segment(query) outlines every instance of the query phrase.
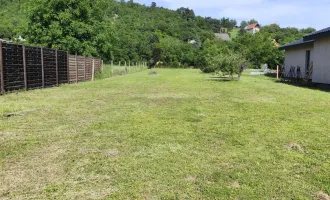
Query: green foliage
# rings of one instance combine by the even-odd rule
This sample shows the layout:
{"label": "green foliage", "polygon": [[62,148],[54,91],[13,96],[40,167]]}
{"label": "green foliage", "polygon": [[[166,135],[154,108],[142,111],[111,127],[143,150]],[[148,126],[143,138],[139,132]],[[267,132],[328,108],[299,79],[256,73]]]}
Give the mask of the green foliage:
{"label": "green foliage", "polygon": [[110,24],[104,18],[104,7],[106,7],[106,0],[68,0],[30,0],[27,4],[27,8],[26,12],[29,19],[29,28],[26,33],[29,43],[43,46],[53,48],[65,49],[72,53],[77,53],[81,55],[92,56],[96,56],[109,53],[110,46],[109,46],[112,40],[111,35],[112,30]]}
{"label": "green foliage", "polygon": [[221,42],[214,43],[209,40],[208,40],[204,43],[202,56],[205,58],[203,67],[201,67],[201,70],[206,73],[214,72],[221,73],[224,75],[228,75],[232,76],[239,73],[240,65],[245,62],[245,60],[243,56],[237,53],[230,49],[230,44],[225,42]]}
{"label": "green foliage", "polygon": [[[232,63],[239,57],[249,61],[253,67],[258,68],[261,64],[268,63],[272,68],[283,62],[284,55],[274,44],[273,40],[283,44],[299,39],[304,35],[316,30],[312,28],[303,29],[291,28],[282,28],[275,24],[262,27],[261,32],[255,35],[247,35],[244,29],[233,29],[237,24],[236,20],[224,17],[220,19],[196,16],[193,10],[183,7],[176,10],[161,8],[154,2],[149,6],[141,5],[133,1],[99,0],[28,0],[23,2],[19,0],[1,0],[0,15],[2,19],[0,26],[0,38],[14,39],[21,35],[26,39],[28,44],[61,49],[82,55],[100,57],[107,62],[111,60],[136,62],[143,60],[149,62],[149,66],[153,66],[159,63],[167,67],[199,67],[205,72],[219,71],[220,63]],[[215,39],[214,33],[219,33],[220,28],[227,28],[232,38],[230,42],[222,42]],[[257,23],[255,19],[240,22],[243,28],[251,23]]]}
{"label": "green foliage", "polygon": [[254,68],[259,68],[261,64],[267,63],[271,68],[276,68],[276,65],[283,63],[284,56],[283,52],[279,50],[277,46],[274,44],[272,36],[268,33],[261,32],[254,35],[246,33],[240,35],[232,41],[232,49],[237,52],[244,56]]}
{"label": "green foliage", "polygon": [[274,39],[279,43],[283,45],[300,39],[305,35],[317,31],[313,28],[299,29],[292,27],[282,28],[277,24],[272,24],[262,27],[261,31],[263,32],[270,33],[273,39]]}
{"label": "green foliage", "polygon": [[27,27],[27,21],[25,18],[20,6],[20,0],[1,0],[0,3],[0,17],[1,21],[0,26],[0,38],[9,40],[13,40],[17,39],[20,35],[22,35],[23,30]]}

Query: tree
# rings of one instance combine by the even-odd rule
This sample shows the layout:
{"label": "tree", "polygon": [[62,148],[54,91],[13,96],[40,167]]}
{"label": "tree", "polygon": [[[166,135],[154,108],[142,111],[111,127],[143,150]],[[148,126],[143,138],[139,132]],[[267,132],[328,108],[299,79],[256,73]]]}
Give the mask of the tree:
{"label": "tree", "polygon": [[157,6],[156,2],[152,2],[151,5],[151,7],[156,8],[154,7],[158,7]]}
{"label": "tree", "polygon": [[238,25],[237,24],[237,21],[232,19],[226,18],[222,18],[220,21],[220,23],[221,27],[228,28],[230,30],[234,28],[234,26]]}
{"label": "tree", "polygon": [[243,20],[240,24],[241,28],[243,29],[249,25],[247,21]]}
{"label": "tree", "polygon": [[193,20],[195,18],[195,14],[193,10],[191,10],[188,8],[180,7],[182,8],[177,9],[177,11],[180,15],[187,20]]}
{"label": "tree", "polygon": [[248,21],[248,24],[253,24],[258,23],[258,21],[254,19],[252,19]]}
{"label": "tree", "polygon": [[105,45],[110,45],[111,37],[112,33],[111,24],[105,21],[104,16],[104,7],[106,7],[106,0],[28,0],[27,13],[29,20],[29,28],[26,33],[29,43],[39,45],[50,48],[57,48],[67,50],[72,53],[76,53],[88,56],[99,56],[100,53],[109,54],[110,47]]}
{"label": "tree", "polygon": [[253,35],[246,33],[235,38],[232,44],[234,46],[230,47],[236,52],[238,52],[245,57],[254,68],[260,68],[260,65],[267,63],[271,68],[275,68],[277,65],[282,63],[284,59],[284,54],[274,45],[272,35],[268,33],[261,32]]}

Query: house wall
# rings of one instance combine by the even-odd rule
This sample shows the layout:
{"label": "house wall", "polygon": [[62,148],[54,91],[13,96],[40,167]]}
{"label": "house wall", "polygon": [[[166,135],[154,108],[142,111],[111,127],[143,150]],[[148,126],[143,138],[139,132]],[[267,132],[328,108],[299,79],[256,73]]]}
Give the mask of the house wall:
{"label": "house wall", "polygon": [[306,73],[306,51],[310,50],[310,60],[311,62],[314,61],[314,52],[313,45],[309,45],[307,46],[303,46],[291,48],[286,50],[285,55],[285,72],[287,75],[290,71],[291,66],[292,67],[296,67],[297,70],[298,65],[301,69],[302,78],[303,77],[305,77]]}
{"label": "house wall", "polygon": [[314,68],[312,78],[313,78],[313,82],[318,83],[330,84],[330,38],[324,38],[320,39],[316,39],[314,43]]}
{"label": "house wall", "polygon": [[257,27],[253,29],[253,34],[258,33],[256,32],[260,32],[260,28],[258,27]]}
{"label": "house wall", "polygon": [[247,33],[254,34],[254,33],[253,29],[249,29],[251,30],[247,30]]}

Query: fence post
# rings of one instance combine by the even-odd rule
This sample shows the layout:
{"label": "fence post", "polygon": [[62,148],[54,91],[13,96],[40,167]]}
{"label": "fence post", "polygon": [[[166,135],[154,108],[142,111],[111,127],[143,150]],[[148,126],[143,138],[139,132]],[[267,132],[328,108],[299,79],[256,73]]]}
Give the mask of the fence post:
{"label": "fence post", "polygon": [[113,76],[113,61],[111,61],[111,67],[110,65],[111,71],[111,76]]}
{"label": "fence post", "polygon": [[55,52],[56,62],[56,84],[58,87],[59,83],[59,77],[58,62],[58,51],[57,48]]}
{"label": "fence post", "polygon": [[76,75],[76,83],[78,83],[78,69],[77,56],[77,52],[75,55],[75,61]]}
{"label": "fence post", "polygon": [[67,51],[67,82],[70,83],[70,67],[69,58],[69,54]]}
{"label": "fence post", "polygon": [[101,60],[101,67],[103,73],[104,71],[104,62],[105,61]]}
{"label": "fence post", "polygon": [[45,83],[44,70],[44,59],[43,52],[43,48],[41,48],[41,57],[42,71],[42,87],[44,88],[45,87]]}
{"label": "fence post", "polygon": [[28,89],[27,84],[27,76],[26,61],[26,54],[25,45],[22,45],[23,57],[23,64],[24,78],[24,89],[26,90]]}
{"label": "fence post", "polygon": [[94,81],[95,65],[95,61],[93,58],[92,69],[92,81]]}
{"label": "fence post", "polygon": [[86,83],[86,61],[87,57],[84,57],[84,80]]}
{"label": "fence post", "polygon": [[3,89],[5,88],[4,85],[4,73],[3,69],[4,71],[3,62],[3,56],[2,45],[2,41],[0,41],[0,82],[1,80],[0,84],[1,88],[0,86],[0,94],[4,94],[5,90]]}

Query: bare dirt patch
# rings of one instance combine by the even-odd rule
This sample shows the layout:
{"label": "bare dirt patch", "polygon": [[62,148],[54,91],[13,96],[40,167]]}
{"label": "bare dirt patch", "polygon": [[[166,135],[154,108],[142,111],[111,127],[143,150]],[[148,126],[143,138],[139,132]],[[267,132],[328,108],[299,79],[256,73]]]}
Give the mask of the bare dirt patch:
{"label": "bare dirt patch", "polygon": [[82,149],[80,152],[80,153],[85,155],[88,154],[92,154],[99,153],[103,154],[108,157],[117,156],[119,155],[120,151],[116,149],[99,150],[92,149]]}
{"label": "bare dirt patch", "polygon": [[285,148],[289,150],[298,151],[304,153],[306,153],[305,149],[303,147],[296,143],[291,143],[285,146]]}
{"label": "bare dirt patch", "polygon": [[191,182],[195,182],[197,178],[198,177],[193,175],[190,175],[186,176],[185,180]]}
{"label": "bare dirt patch", "polygon": [[40,192],[44,187],[46,185],[49,183],[58,181],[64,172],[62,167],[60,167],[60,159],[64,153],[65,154],[66,150],[62,148],[62,145],[55,145],[55,144],[40,149],[31,155],[25,158],[18,161],[19,162],[8,163],[8,167],[1,171],[0,172],[0,179],[2,180],[0,184],[0,196],[6,196],[10,197],[12,194],[29,192],[31,194]]}
{"label": "bare dirt patch", "polygon": [[232,181],[229,183],[229,187],[235,189],[237,189],[241,187],[241,186],[238,181]]}
{"label": "bare dirt patch", "polygon": [[315,196],[314,194],[315,199],[322,200],[330,200],[330,196],[322,191],[318,192]]}

